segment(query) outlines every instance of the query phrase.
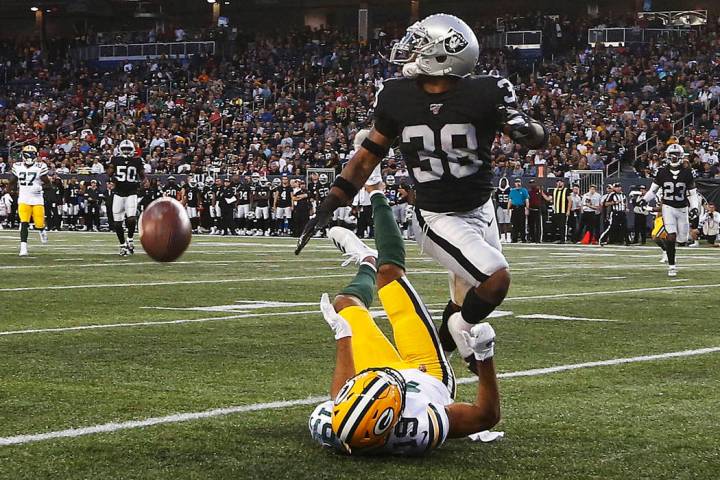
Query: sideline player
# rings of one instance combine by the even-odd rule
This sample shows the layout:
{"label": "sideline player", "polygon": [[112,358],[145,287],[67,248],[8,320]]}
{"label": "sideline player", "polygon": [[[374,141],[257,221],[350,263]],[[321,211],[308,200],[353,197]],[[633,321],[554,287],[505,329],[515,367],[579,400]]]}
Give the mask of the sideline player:
{"label": "sideline player", "polygon": [[666,233],[664,244],[668,262],[668,276],[673,277],[677,275],[676,258],[676,243],[685,243],[689,240],[690,220],[699,217],[699,201],[691,169],[683,167],[685,152],[682,146],[678,144],[671,144],[666,151],[667,165],[659,170],[649,190],[642,199],[644,205],[656,198],[656,192],[660,191],[662,219]]}
{"label": "sideline player", "polygon": [[27,245],[29,233],[29,223],[32,218],[36,231],[38,229],[41,243],[48,243],[47,234],[45,230],[45,213],[43,191],[43,186],[50,183],[47,164],[37,161],[38,151],[35,146],[27,145],[21,151],[22,162],[16,162],[12,168],[13,175],[10,180],[9,191],[15,190],[15,184],[19,185],[18,202],[18,214],[20,221],[20,247],[19,256],[28,256],[28,251]]}
{"label": "sideline player", "polygon": [[[132,141],[126,139],[119,143],[119,156],[113,156],[107,167],[107,175],[115,185],[115,196],[113,200],[113,218],[115,222],[115,230],[120,246],[119,255],[126,256],[134,254],[133,238],[137,222],[137,217],[138,190],[145,177],[143,161],[136,154],[135,146]],[[127,229],[127,241],[125,237],[125,231],[123,225],[123,220]]]}
{"label": "sideline player", "polygon": [[190,220],[193,233],[198,233],[199,225],[199,216],[198,209],[200,206],[200,202],[201,192],[193,175],[189,175],[187,178],[187,183],[180,189],[181,202],[185,207]]}
{"label": "sideline player", "polygon": [[[357,275],[331,304],[326,293],[321,300],[321,312],[336,336],[336,359],[330,394],[332,399],[316,407],[309,420],[309,427],[313,438],[323,445],[348,454],[389,453],[404,455],[421,455],[441,446],[447,438],[461,437],[493,427],[500,419],[500,402],[493,358],[495,333],[488,323],[477,324],[469,331],[455,332],[459,349],[472,359],[480,378],[475,403],[454,403],[455,377],[439,342],[438,333],[423,302],[405,275],[405,257],[404,242],[380,183],[367,189],[371,192],[377,251],[369,248],[352,232],[341,227],[333,227],[328,234],[337,247],[352,261],[360,264]],[[368,309],[376,289],[392,326],[395,346],[389,341],[375,323]]]}
{"label": "sideline player", "polygon": [[517,109],[514,87],[507,79],[494,76],[472,76],[480,54],[477,39],[467,23],[452,15],[436,14],[410,26],[404,38],[393,46],[389,62],[402,66],[404,78],[386,80],[376,94],[373,128],[356,153],[336,179],[328,196],[299,239],[296,254],[300,252],[316,231],[327,224],[336,208],[348,204],[387,152],[392,142],[400,138],[399,148],[416,185],[415,232],[421,248],[450,271],[451,299],[445,310],[440,331],[444,349],[454,351],[455,345],[446,325],[452,314],[468,330],[489,316],[504,300],[510,285],[509,266],[502,253],[492,200],[493,189],[490,150],[498,129],[510,136],[512,140],[529,148],[537,148],[546,143],[547,133],[542,125]]}

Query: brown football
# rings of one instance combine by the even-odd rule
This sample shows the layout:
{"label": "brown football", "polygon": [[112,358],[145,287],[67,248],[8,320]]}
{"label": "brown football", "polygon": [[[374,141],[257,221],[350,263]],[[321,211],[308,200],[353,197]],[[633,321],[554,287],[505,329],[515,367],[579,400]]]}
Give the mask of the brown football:
{"label": "brown football", "polygon": [[140,240],[145,251],[150,257],[159,262],[172,262],[182,255],[191,242],[192,232],[190,221],[184,207],[177,200],[166,197],[153,201],[144,211],[141,217],[139,226]]}

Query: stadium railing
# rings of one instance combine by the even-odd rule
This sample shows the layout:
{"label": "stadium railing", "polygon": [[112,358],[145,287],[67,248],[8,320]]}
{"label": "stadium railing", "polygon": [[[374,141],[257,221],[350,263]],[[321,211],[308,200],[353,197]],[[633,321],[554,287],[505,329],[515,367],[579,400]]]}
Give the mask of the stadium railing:
{"label": "stadium railing", "polygon": [[687,35],[692,31],[688,28],[679,27],[673,28],[636,28],[611,27],[607,28],[592,28],[588,29],[588,44],[594,47],[599,43],[607,47],[613,47],[624,46],[628,44],[653,43],[660,41],[675,40]]}

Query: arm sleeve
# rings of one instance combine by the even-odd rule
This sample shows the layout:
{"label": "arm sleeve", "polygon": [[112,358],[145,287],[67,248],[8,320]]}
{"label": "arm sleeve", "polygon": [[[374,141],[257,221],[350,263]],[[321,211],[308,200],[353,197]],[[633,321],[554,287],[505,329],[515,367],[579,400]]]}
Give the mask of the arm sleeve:
{"label": "arm sleeve", "polygon": [[657,183],[653,182],[650,188],[643,198],[645,202],[649,202],[656,198],[656,193],[659,189],[660,187]]}
{"label": "arm sleeve", "polygon": [[387,92],[386,84],[391,84],[392,81],[384,81],[380,86],[376,94],[374,106],[374,127],[379,133],[388,138],[395,139],[399,134],[399,126],[390,114],[391,109],[390,102],[390,95],[392,94]]}
{"label": "arm sleeve", "polygon": [[17,177],[19,173],[19,167],[18,169],[17,164],[13,164],[12,169],[12,174]]}
{"label": "arm sleeve", "polygon": [[700,203],[698,194],[696,188],[693,188],[689,190],[688,195],[688,199],[689,205],[691,209],[698,209]]}

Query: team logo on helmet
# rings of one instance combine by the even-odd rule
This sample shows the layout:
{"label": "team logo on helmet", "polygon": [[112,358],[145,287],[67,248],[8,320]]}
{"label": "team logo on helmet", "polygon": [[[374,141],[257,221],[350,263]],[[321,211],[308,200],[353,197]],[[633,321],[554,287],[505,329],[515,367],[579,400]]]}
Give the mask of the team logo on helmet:
{"label": "team logo on helmet", "polygon": [[464,50],[468,46],[468,42],[462,34],[451,28],[449,34],[444,43],[445,51],[452,54],[456,54]]}
{"label": "team logo on helmet", "polygon": [[443,104],[430,104],[429,106],[430,110],[434,115],[438,115],[440,111],[440,110],[443,106]]}

